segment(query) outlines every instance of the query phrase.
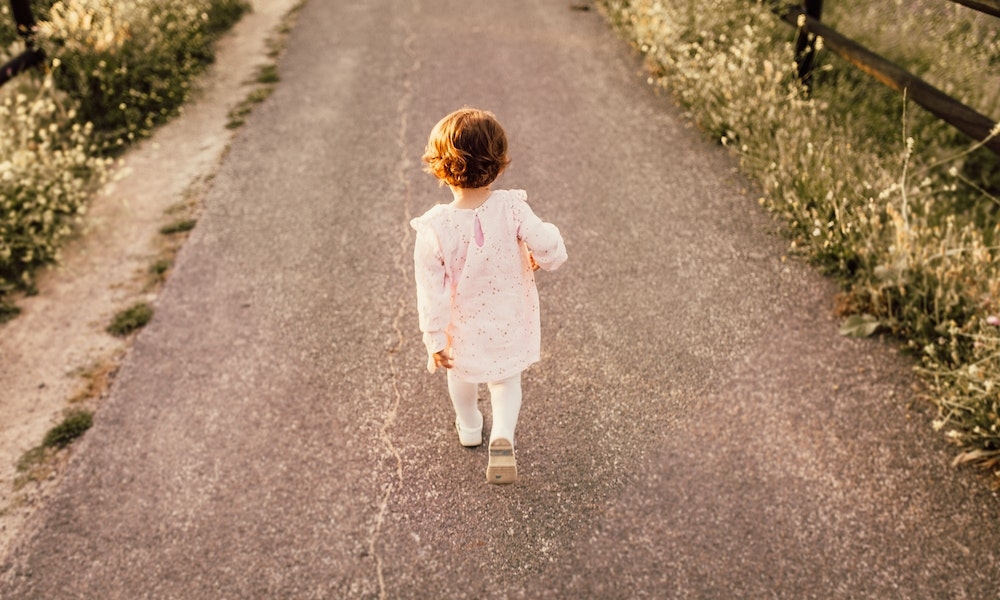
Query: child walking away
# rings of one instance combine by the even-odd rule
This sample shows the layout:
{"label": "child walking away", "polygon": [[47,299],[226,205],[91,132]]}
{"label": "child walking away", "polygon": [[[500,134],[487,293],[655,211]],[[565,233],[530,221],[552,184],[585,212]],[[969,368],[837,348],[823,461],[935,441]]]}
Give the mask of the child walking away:
{"label": "child walking away", "polygon": [[445,117],[432,130],[423,159],[429,172],[452,190],[453,202],[437,205],[410,223],[417,233],[414,252],[419,322],[428,354],[428,370],[433,373],[438,366],[447,369],[449,395],[454,406],[459,440],[464,447],[482,444],[483,416],[477,406],[478,385],[486,382],[490,395],[493,419],[486,476],[489,483],[513,483],[517,477],[514,434],[521,405],[521,372],[540,358],[540,316],[534,269],[556,270],[567,258],[564,242],[556,226],[542,221],[529,207],[524,190],[491,190],[491,185],[509,163],[506,135],[492,112],[464,108]]}

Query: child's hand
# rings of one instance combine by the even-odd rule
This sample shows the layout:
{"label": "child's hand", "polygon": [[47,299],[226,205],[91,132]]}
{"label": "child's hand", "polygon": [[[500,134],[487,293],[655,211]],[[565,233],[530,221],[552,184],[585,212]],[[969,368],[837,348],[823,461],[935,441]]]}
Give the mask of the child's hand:
{"label": "child's hand", "polygon": [[530,266],[533,271],[535,271],[539,270],[540,266],[535,260],[532,253],[530,252],[529,251],[528,255],[530,263]]}
{"label": "child's hand", "polygon": [[451,345],[451,336],[447,334],[447,344],[445,348],[429,355],[427,362],[427,368],[428,372],[433,374],[440,366],[450,370],[453,366],[453,355]]}
{"label": "child's hand", "polygon": [[434,353],[432,357],[435,367],[442,367],[449,369],[453,367],[453,361],[449,351],[447,349]]}

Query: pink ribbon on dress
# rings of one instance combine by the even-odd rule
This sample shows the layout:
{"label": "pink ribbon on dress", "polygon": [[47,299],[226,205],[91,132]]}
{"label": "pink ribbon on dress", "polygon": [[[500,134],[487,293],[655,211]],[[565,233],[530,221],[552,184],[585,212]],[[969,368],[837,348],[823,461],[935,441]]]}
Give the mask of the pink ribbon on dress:
{"label": "pink ribbon on dress", "polygon": [[484,244],[484,235],[478,215],[476,213],[474,224],[474,238],[476,243],[478,247],[482,247]]}

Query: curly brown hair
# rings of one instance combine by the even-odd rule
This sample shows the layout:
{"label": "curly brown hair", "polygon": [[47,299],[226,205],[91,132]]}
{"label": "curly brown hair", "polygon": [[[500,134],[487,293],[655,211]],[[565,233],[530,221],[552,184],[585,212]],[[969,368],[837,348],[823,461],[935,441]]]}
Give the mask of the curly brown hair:
{"label": "curly brown hair", "polygon": [[463,108],[444,117],[432,130],[422,159],[427,171],[439,179],[442,183],[462,188],[480,188],[491,184],[509,164],[506,134],[492,112],[471,108]]}

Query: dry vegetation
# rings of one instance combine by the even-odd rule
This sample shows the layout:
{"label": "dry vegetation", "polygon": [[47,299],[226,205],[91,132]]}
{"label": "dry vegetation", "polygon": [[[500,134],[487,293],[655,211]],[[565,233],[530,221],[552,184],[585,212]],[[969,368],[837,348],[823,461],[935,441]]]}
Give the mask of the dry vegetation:
{"label": "dry vegetation", "polygon": [[[973,462],[1000,472],[1000,159],[831,54],[820,51],[811,94],[797,79],[793,41],[795,32],[773,14],[776,2],[733,0],[604,0],[610,21],[646,56],[651,83],[666,88],[710,136],[733,149],[747,173],[758,181],[764,194],[759,202],[786,223],[791,246],[843,284],[838,306],[845,319],[843,333],[853,335],[885,334],[897,337],[915,357],[940,416],[933,425],[962,448],[955,462]],[[945,1],[843,0],[829,3],[823,20],[987,115],[1000,115],[1000,20]]]}

